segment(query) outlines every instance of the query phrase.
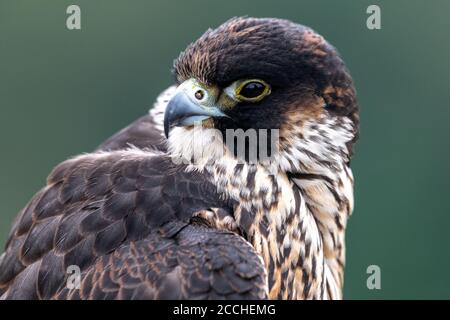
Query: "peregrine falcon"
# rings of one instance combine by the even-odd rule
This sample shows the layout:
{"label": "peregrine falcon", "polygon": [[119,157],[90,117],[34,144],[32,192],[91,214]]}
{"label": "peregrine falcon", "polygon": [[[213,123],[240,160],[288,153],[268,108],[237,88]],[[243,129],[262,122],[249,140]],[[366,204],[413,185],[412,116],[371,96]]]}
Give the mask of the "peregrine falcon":
{"label": "peregrine falcon", "polygon": [[[231,19],[214,30],[210,29],[181,53],[174,63],[175,84],[160,95],[150,112],[113,136],[91,153],[80,155],[61,163],[50,173],[46,185],[17,216],[0,259],[0,299],[341,299],[345,253],[344,237],[347,220],[353,209],[353,179],[350,164],[353,143],[357,140],[359,127],[358,105],[352,79],[337,51],[321,36],[309,28],[283,19],[243,17]],[[79,270],[77,286],[68,286],[68,269],[75,266]],[[229,142],[237,138],[228,132],[244,132],[244,146],[233,148]],[[271,157],[250,159],[250,149],[268,149]],[[257,140],[251,140],[249,132],[256,132]]]}

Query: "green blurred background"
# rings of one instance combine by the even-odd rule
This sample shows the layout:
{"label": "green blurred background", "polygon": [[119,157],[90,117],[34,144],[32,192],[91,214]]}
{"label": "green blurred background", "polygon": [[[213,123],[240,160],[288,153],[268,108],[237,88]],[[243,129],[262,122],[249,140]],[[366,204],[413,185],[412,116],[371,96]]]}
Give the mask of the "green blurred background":
{"label": "green blurred background", "polygon": [[[359,299],[450,298],[450,196],[449,192],[450,88],[450,1],[299,1],[198,1],[120,1],[104,0],[40,1],[0,0],[0,246],[4,245],[13,217],[45,182],[46,175],[59,162],[73,155],[91,150],[113,133],[147,112],[157,94],[171,83],[171,66],[180,51],[209,27],[217,26],[231,17],[240,15],[284,17],[314,28],[339,49],[354,77],[361,107],[361,136],[352,165],[356,181],[356,209],[348,225],[345,299]],[[373,31],[366,29],[366,7],[375,3],[381,6],[382,29]],[[66,30],[66,9],[71,3],[81,6],[82,30]],[[373,264],[381,266],[382,290],[368,290],[366,286],[366,267]]]}

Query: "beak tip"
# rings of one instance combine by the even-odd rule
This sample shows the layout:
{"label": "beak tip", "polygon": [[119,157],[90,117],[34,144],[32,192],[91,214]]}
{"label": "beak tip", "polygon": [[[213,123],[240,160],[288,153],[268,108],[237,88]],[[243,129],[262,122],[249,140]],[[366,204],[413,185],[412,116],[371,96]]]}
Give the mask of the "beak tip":
{"label": "beak tip", "polygon": [[169,131],[170,127],[169,120],[167,114],[167,112],[164,117],[164,134],[167,140],[169,136]]}

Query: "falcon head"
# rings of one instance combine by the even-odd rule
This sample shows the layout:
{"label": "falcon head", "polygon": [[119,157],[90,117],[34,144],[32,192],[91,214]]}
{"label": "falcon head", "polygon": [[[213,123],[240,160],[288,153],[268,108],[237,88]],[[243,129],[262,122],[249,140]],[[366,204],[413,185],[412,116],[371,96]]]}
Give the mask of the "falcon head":
{"label": "falcon head", "polygon": [[[253,128],[257,134],[263,129],[277,130],[277,167],[286,172],[316,171],[321,172],[341,162],[349,163],[352,145],[358,134],[358,108],[351,77],[336,50],[319,35],[309,28],[286,20],[269,18],[233,18],[214,30],[209,30],[183,52],[175,62],[174,72],[178,86],[166,109],[164,121],[165,134],[169,137],[169,147],[174,154],[189,158],[192,146],[199,142],[192,133],[195,123],[202,123],[203,128],[215,129],[222,134],[221,146],[226,144],[226,133],[228,129],[246,131]],[[208,150],[208,157],[215,157],[211,149],[216,144],[210,140],[202,140],[201,144]],[[257,150],[265,139],[256,139]]]}

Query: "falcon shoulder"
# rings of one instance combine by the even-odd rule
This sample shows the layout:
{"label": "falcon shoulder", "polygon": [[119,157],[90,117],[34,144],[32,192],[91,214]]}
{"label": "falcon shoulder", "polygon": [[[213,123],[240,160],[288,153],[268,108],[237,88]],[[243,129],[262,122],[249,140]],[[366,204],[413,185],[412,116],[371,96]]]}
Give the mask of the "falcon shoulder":
{"label": "falcon shoulder", "polygon": [[172,96],[174,95],[176,88],[175,86],[170,86],[158,96],[154,105],[150,112],[146,115],[138,119],[128,126],[115,134],[100,145],[97,150],[111,151],[124,149],[133,146],[142,149],[147,149],[149,148],[161,151],[166,151],[166,139],[163,130],[163,119],[166,106]]}

